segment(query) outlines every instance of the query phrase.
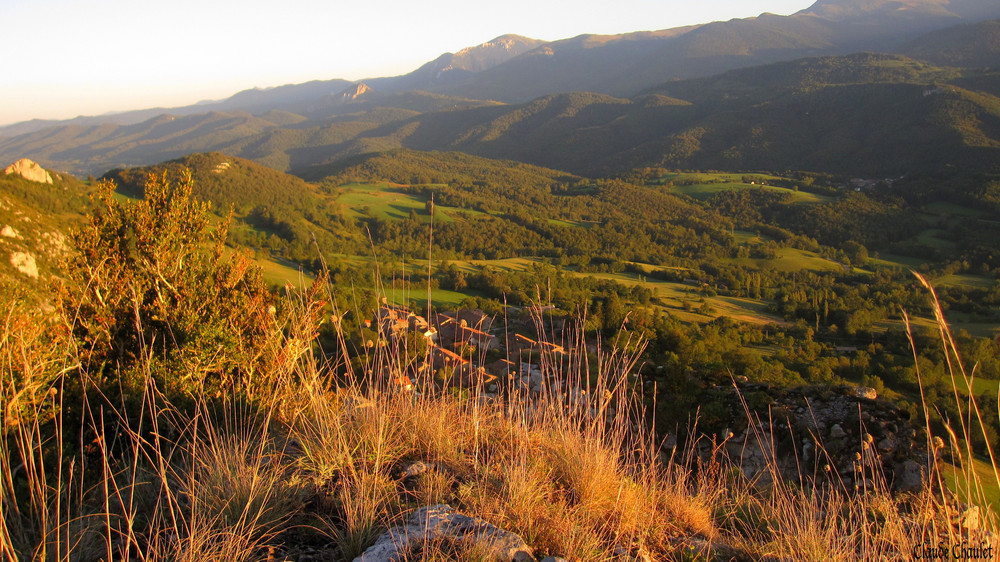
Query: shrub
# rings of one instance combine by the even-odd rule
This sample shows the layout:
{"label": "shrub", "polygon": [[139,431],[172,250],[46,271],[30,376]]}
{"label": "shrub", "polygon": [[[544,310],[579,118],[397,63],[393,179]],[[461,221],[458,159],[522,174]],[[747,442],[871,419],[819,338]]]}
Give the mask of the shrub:
{"label": "shrub", "polygon": [[234,389],[249,391],[266,388],[289,358],[282,332],[283,321],[257,267],[245,254],[226,255],[224,248],[229,222],[212,227],[208,204],[192,200],[190,172],[173,182],[164,174],[147,178],[144,200],[122,203],[114,197],[115,184],[107,180],[100,182],[96,196],[98,206],[85,227],[73,235],[77,254],[66,267],[70,281],[63,290],[61,306],[72,327],[85,367],[102,382],[103,390],[113,393],[136,391],[150,374],[160,390],[169,394],[217,393]]}

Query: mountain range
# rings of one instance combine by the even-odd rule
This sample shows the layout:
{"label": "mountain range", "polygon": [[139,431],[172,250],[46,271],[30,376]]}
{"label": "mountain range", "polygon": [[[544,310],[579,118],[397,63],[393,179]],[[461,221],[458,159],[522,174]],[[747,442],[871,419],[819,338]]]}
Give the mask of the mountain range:
{"label": "mountain range", "polygon": [[771,15],[664,30],[608,36],[584,35],[550,43],[511,34],[435,59],[407,75],[358,81],[330,80],[240,92],[224,100],[168,109],[153,109],[62,121],[31,121],[0,128],[0,161],[28,157],[50,168],[81,174],[99,174],[110,168],[150,164],[194,152],[221,151],[285,171],[320,165],[348,156],[397,148],[463,151],[484,156],[514,159],[584,174],[618,172],[638,165],[752,169],[796,168],[867,175],[899,174],[915,168],[988,164],[999,161],[1000,133],[1000,20],[1000,3],[984,0],[823,0],[791,16]]}

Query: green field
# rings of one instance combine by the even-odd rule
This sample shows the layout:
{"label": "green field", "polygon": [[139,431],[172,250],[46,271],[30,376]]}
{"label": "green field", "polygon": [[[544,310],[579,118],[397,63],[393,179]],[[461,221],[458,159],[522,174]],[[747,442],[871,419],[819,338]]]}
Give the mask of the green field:
{"label": "green field", "polygon": [[871,267],[896,269],[901,268],[914,270],[924,264],[925,260],[918,258],[886,253],[881,253],[878,258],[869,258],[869,264]]}
{"label": "green field", "polygon": [[550,218],[546,221],[552,225],[564,227],[574,227],[590,229],[597,225],[598,223],[594,221],[585,221],[581,220],[575,221],[571,220],[555,219]]}
{"label": "green field", "polygon": [[[997,396],[1000,391],[1000,380],[985,379],[980,377],[977,377],[972,380],[972,387],[973,393],[976,397],[986,394],[992,400],[996,400]],[[958,374],[956,380],[959,391],[968,393],[968,386],[965,380]]]}
{"label": "green field", "polygon": [[994,286],[996,282],[992,279],[987,277],[977,275],[965,274],[953,274],[931,279],[930,281],[933,286],[963,287],[970,288],[990,288]]}
{"label": "green field", "polygon": [[[347,208],[349,217],[355,218],[368,216],[389,220],[400,220],[409,218],[412,213],[424,220],[428,220],[427,204],[429,199],[420,195],[406,192],[399,186],[383,183],[352,183],[339,187],[335,200]],[[461,219],[461,215],[484,215],[480,211],[435,205],[435,220],[449,222]]]}
{"label": "green field", "polygon": [[947,231],[939,229],[931,228],[923,231],[914,238],[920,245],[930,248],[936,249],[943,252],[949,252],[955,249],[955,243],[940,236],[947,235]]}
{"label": "green field", "polygon": [[990,216],[988,212],[983,210],[946,202],[934,202],[924,206],[923,209],[933,216],[937,216],[946,218],[953,215],[960,219],[970,218],[978,218]]}
{"label": "green field", "polygon": [[[695,322],[706,322],[726,315],[734,320],[758,324],[784,323],[783,319],[766,312],[767,305],[765,301],[724,296],[707,296],[698,285],[657,280],[646,276],[654,271],[662,268],[646,264],[633,264],[645,271],[646,275],[628,272],[612,273],[586,272],[563,270],[570,275],[612,280],[627,286],[641,285],[651,290],[658,306],[684,321]],[[810,269],[818,271],[838,269],[841,265],[804,250],[783,248],[775,260],[748,260],[755,262],[767,262],[772,267],[784,270]],[[487,266],[500,271],[513,272],[527,271],[532,265],[548,263],[544,258],[508,258],[493,260],[447,260],[458,268],[470,272],[477,271]],[[300,276],[297,270],[277,262],[261,262],[265,269],[265,277],[271,284],[297,283]],[[432,296],[433,302],[455,306],[468,296],[478,296],[478,293],[435,290]],[[407,290],[405,297],[403,292],[387,289],[387,295],[396,302],[413,301],[426,306],[426,293],[422,290]],[[335,256],[340,260],[345,260],[357,267],[372,267],[371,258],[359,256]],[[413,260],[407,264],[407,269],[425,271],[427,260]]]}
{"label": "green field", "polygon": [[794,248],[785,247],[777,250],[777,257],[770,259],[742,258],[731,258],[732,262],[755,267],[787,272],[807,270],[816,272],[837,271],[842,271],[845,267],[837,262],[824,258],[813,252]]}
{"label": "green field", "polygon": [[707,322],[724,315],[738,321],[757,324],[784,323],[782,319],[766,313],[767,303],[759,300],[720,296],[708,296],[702,295],[699,288],[693,285],[664,281],[642,277],[634,273],[597,273],[577,272],[573,275],[586,276],[612,280],[627,286],[641,285],[651,290],[662,308],[684,321]]}
{"label": "green field", "polygon": [[695,174],[672,174],[661,178],[656,183],[661,185],[672,181],[674,185],[670,189],[671,193],[688,196],[699,200],[706,199],[717,193],[737,189],[763,189],[792,195],[792,201],[799,203],[823,203],[833,201],[831,197],[770,185],[743,183],[743,175],[750,175],[766,182],[782,179],[776,176],[757,174],[720,174],[699,173]]}
{"label": "green field", "polygon": [[[307,287],[314,281],[315,277],[298,269],[294,264],[286,263],[276,258],[268,258],[258,257],[255,261],[262,269],[264,279],[269,285],[281,287],[290,284],[294,287],[301,288]],[[384,294],[390,301],[399,304],[414,303],[419,307],[427,306],[426,292],[426,288],[406,289],[391,287],[384,287]],[[432,299],[433,303],[457,306],[461,301],[470,296],[480,296],[477,291],[458,292],[442,289],[432,289]],[[355,267],[372,267],[373,262],[370,257],[337,255],[332,258]],[[412,267],[416,271],[426,272],[426,260],[415,262],[407,265],[408,272]]]}
{"label": "green field", "polygon": [[[982,489],[982,495],[985,501],[974,501],[978,498],[973,497],[974,502],[981,506],[987,505],[995,513],[1000,513],[1000,488],[992,465],[987,460],[975,458],[973,462],[973,469]],[[966,491],[969,487],[967,475],[960,469],[948,463],[942,463],[941,472],[948,487],[956,492],[963,501],[969,501]]]}
{"label": "green field", "polygon": [[[427,294],[426,289],[408,289],[386,288],[385,295],[388,300],[393,303],[402,305],[411,303],[415,304],[417,310],[424,309],[427,305]],[[476,294],[472,292],[466,293],[442,289],[432,289],[431,296],[432,303],[436,305],[446,305],[451,307],[455,307],[468,297]]]}
{"label": "green field", "polygon": [[[297,265],[274,257],[269,257],[262,254],[255,256],[251,255],[254,263],[261,268],[262,276],[265,282],[272,287],[283,287],[290,284],[294,287],[307,287],[314,281],[315,277],[303,271]],[[234,256],[238,251],[226,247],[224,255],[228,257]]]}
{"label": "green field", "polygon": [[[643,275],[629,272],[611,273],[585,272],[563,270],[569,274],[580,277],[588,277],[611,280],[626,286],[640,285],[651,290],[661,309],[666,310],[684,321],[707,322],[722,316],[727,316],[739,321],[761,324],[774,323],[783,323],[782,319],[766,313],[767,303],[763,301],[722,296],[705,296],[701,294],[699,287],[687,284],[651,279]],[[488,265],[496,269],[506,271],[524,271],[532,264],[541,260],[527,258],[513,258],[500,260],[474,260],[463,262],[458,261],[454,262],[458,267],[471,271]],[[648,272],[658,268],[646,265],[644,269]]]}
{"label": "green field", "polygon": [[311,275],[302,271],[295,265],[287,262],[279,261],[275,258],[259,258],[254,261],[262,268],[262,274],[264,279],[269,285],[276,286],[283,286],[290,284],[294,287],[307,287],[316,279]]}

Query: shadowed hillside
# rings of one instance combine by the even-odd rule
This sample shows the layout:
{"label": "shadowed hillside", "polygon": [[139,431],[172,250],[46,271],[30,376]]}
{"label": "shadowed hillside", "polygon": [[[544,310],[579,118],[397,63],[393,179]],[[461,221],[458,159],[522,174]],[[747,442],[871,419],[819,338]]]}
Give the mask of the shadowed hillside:
{"label": "shadowed hillside", "polygon": [[369,92],[351,102],[334,97],[315,106],[315,118],[273,111],[261,116],[216,113],[204,116],[160,117],[139,125],[63,128],[0,140],[0,155],[43,154],[42,162],[91,171],[166,159],[204,148],[246,158],[286,171],[326,164],[351,156],[399,148],[458,151],[494,158],[508,159],[590,175],[605,175],[645,166],[715,169],[803,169],[863,176],[893,176],[954,166],[985,170],[997,162],[999,105],[993,72],[936,66],[898,55],[865,53],[845,56],[809,58],[684,81],[667,82],[631,99],[583,92],[547,96],[519,105],[498,105],[420,93],[392,94]]}

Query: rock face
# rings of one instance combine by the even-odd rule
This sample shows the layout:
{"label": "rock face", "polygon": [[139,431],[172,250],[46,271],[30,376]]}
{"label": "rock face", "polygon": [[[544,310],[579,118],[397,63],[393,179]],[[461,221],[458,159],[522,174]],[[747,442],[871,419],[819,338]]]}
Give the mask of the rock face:
{"label": "rock face", "polygon": [[443,541],[450,543],[475,544],[477,552],[490,552],[490,560],[501,561],[526,562],[535,560],[532,550],[519,535],[500,529],[481,519],[464,515],[453,510],[450,506],[443,504],[421,508],[412,514],[405,525],[396,527],[381,535],[372,546],[354,560],[354,562],[399,562],[412,559],[413,550],[428,543]]}
{"label": "rock face", "polygon": [[372,91],[372,90],[366,83],[361,83],[351,86],[342,91],[339,98],[343,101],[353,101]]}
{"label": "rock face", "polygon": [[5,168],[4,173],[8,175],[13,174],[18,175],[27,180],[42,183],[52,184],[54,179],[38,164],[29,159],[23,158]]}

